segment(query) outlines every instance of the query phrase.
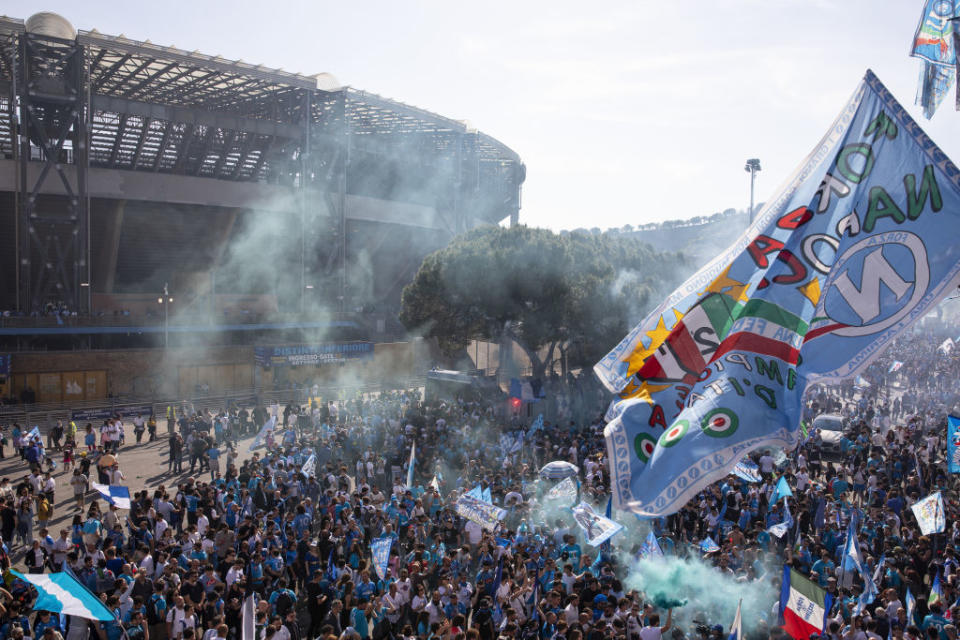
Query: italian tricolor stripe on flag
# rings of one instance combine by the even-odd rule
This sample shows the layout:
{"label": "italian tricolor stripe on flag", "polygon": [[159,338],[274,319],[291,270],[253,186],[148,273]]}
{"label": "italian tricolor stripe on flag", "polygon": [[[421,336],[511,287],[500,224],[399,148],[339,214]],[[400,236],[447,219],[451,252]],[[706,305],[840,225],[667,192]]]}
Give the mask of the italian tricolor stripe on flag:
{"label": "italian tricolor stripe on flag", "polygon": [[828,613],[832,603],[832,597],[823,589],[788,566],[784,566],[783,580],[780,598],[780,613],[784,630],[795,640],[807,640],[812,633],[820,634],[824,630]]}

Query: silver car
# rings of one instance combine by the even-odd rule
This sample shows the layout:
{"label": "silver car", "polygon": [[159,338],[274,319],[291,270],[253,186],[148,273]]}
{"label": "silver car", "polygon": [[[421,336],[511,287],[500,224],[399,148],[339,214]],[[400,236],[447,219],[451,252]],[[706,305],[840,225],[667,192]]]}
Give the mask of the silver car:
{"label": "silver car", "polygon": [[814,419],[812,425],[813,429],[819,430],[821,442],[821,450],[822,454],[832,457],[840,457],[842,452],[841,449],[841,442],[844,436],[844,420],[841,415],[831,414],[821,414]]}

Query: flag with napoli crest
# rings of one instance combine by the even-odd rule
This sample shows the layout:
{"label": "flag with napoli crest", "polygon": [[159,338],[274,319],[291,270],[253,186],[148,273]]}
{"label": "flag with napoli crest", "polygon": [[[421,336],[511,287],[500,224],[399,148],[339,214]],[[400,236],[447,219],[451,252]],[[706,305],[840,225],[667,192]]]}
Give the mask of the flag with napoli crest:
{"label": "flag with napoli crest", "polygon": [[761,448],[792,449],[798,441],[803,391],[808,384],[857,376],[895,338],[960,283],[960,172],[905,111],[870,71],[821,141],[737,241],[678,288],[594,367],[598,376],[617,397],[607,414],[606,434],[616,508],[649,517],[673,514],[705,487],[731,472],[747,453]]}

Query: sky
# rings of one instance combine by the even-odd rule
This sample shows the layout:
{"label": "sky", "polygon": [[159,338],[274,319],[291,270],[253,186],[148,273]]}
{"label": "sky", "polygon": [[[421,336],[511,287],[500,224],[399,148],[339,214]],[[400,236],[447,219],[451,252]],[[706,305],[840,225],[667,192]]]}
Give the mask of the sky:
{"label": "sky", "polygon": [[77,27],[307,74],[331,72],[340,82],[471,123],[517,151],[527,166],[520,221],[556,230],[583,227],[607,228],[710,214],[729,208],[748,208],[750,176],[743,170],[746,158],[760,158],[762,169],[757,181],[757,202],[768,199],[823,135],[870,67],[951,158],[960,161],[960,117],[951,94],[930,122],[913,105],[921,62],[907,55],[923,4],[922,0],[676,0],[585,3],[541,0],[464,2],[399,0],[358,2],[209,0],[151,2],[6,0],[2,11],[22,20],[40,9],[58,12]]}

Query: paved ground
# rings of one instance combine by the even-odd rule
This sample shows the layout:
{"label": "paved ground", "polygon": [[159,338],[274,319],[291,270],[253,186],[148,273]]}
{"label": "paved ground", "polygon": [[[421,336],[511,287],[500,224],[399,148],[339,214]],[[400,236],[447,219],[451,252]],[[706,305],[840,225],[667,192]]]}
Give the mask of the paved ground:
{"label": "paved ground", "polygon": [[[144,489],[153,489],[163,485],[169,489],[172,497],[175,493],[177,484],[190,476],[189,466],[185,461],[184,468],[187,472],[180,474],[167,473],[168,449],[166,429],[161,427],[158,439],[152,443],[144,442],[138,445],[132,435],[132,426],[126,425],[125,430],[128,434],[126,444],[120,448],[117,457],[131,494]],[[62,453],[54,453],[58,467],[54,475],[57,483],[54,516],[47,526],[54,538],[61,527],[70,525],[76,512],[72,489],[68,482],[73,472],[63,472]],[[0,461],[0,478],[9,478],[12,484],[18,484],[29,472],[28,464],[15,454],[11,457],[11,446],[4,447],[5,458]],[[238,449],[240,462],[253,456],[247,449],[254,438],[251,436],[240,441]],[[11,557],[17,565],[21,564],[22,548],[12,549]],[[200,480],[210,481],[209,471],[192,474]],[[87,505],[100,495],[93,490],[87,497]],[[92,471],[91,481],[96,481],[96,472]],[[101,497],[101,510],[107,505]],[[12,541],[4,541],[10,546]],[[34,535],[38,532],[35,526]]]}

